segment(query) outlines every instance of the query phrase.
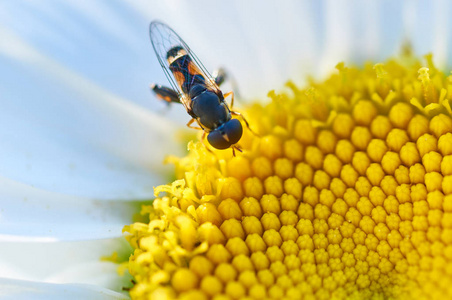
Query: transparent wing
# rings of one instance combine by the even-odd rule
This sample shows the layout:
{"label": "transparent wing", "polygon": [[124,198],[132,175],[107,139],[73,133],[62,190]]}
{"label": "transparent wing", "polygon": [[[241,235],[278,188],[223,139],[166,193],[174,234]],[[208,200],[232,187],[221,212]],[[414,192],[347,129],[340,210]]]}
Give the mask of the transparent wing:
{"label": "transparent wing", "polygon": [[188,55],[199,70],[201,74],[205,79],[211,89],[221,93],[219,88],[211,75],[188,45],[183,41],[177,33],[164,23],[157,21],[153,21],[150,25],[150,37],[152,45],[161,66],[164,71],[167,78],[170,83],[172,88],[178,92],[181,98],[181,101],[187,109],[190,107],[189,103],[190,99],[181,89],[178,83],[174,77],[169,67],[167,60],[167,53],[173,46],[182,46],[186,51]]}

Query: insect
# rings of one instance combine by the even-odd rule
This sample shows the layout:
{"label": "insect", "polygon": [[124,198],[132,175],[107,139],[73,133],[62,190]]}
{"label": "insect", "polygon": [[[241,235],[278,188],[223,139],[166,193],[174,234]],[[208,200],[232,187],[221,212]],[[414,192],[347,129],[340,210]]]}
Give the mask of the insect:
{"label": "insect", "polygon": [[[194,53],[175,31],[165,24],[155,20],[150,25],[150,39],[158,60],[170,83],[172,88],[154,84],[150,86],[159,99],[172,103],[181,103],[192,118],[187,124],[188,128],[203,129],[203,142],[206,134],[208,142],[216,149],[223,149],[232,148],[234,156],[234,149],[241,151],[237,144],[242,137],[243,129],[239,120],[231,118],[233,115],[241,117],[249,129],[248,123],[240,113],[230,109],[225,100],[226,97],[231,96],[231,109],[234,102],[234,93],[230,92],[223,94],[219,87],[226,77],[225,71],[220,70],[213,78]],[[196,121],[199,127],[191,125]]]}

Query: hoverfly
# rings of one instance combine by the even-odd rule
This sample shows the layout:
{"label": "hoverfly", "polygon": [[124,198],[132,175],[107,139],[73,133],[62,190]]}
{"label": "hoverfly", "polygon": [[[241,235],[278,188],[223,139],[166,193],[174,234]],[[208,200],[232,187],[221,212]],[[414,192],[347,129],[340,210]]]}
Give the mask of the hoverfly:
{"label": "hoverfly", "polygon": [[[194,53],[175,31],[165,24],[154,20],[150,25],[150,39],[159,62],[172,88],[154,84],[150,87],[159,98],[170,103],[181,103],[192,118],[187,124],[188,128],[202,129],[204,132],[202,138],[203,142],[206,134],[209,144],[217,149],[226,149],[232,147],[235,156],[235,149],[242,151],[235,144],[240,141],[243,131],[240,121],[232,118],[232,115],[240,116],[249,129],[248,123],[241,114],[230,109],[225,100],[226,97],[231,96],[231,109],[234,101],[234,93],[230,92],[223,94],[219,87],[227,75],[222,71],[217,72],[213,78]],[[199,127],[193,126],[196,121]]]}

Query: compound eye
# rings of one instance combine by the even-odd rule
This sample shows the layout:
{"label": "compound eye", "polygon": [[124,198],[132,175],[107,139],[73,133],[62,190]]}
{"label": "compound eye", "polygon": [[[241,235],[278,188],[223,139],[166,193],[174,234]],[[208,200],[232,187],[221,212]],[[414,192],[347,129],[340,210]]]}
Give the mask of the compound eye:
{"label": "compound eye", "polygon": [[232,145],[238,142],[242,136],[243,130],[241,123],[236,119],[232,119],[216,129],[210,132],[207,138],[209,142],[214,148],[219,149],[227,149]]}

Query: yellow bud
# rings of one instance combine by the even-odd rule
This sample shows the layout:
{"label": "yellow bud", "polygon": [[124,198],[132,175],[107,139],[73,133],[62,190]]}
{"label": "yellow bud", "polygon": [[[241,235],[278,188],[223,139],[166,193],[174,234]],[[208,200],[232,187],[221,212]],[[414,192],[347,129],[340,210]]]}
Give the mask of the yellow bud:
{"label": "yellow bud", "polygon": [[392,107],[389,113],[389,117],[392,124],[396,127],[405,129],[408,125],[413,116],[413,110],[410,104],[403,102],[399,102]]}
{"label": "yellow bud", "polygon": [[341,180],[349,187],[354,187],[356,182],[358,178],[358,174],[354,168],[351,165],[347,164],[348,165],[344,165],[341,172]]}
{"label": "yellow bud", "polygon": [[350,163],[352,159],[355,149],[355,148],[352,143],[351,144],[349,140],[339,140],[337,143],[335,153],[338,158],[345,164]]}
{"label": "yellow bud", "polygon": [[222,282],[216,277],[214,276],[207,276],[202,279],[201,284],[201,290],[205,292],[206,294],[210,296],[214,296],[222,292],[223,286]]}
{"label": "yellow bud", "polygon": [[434,151],[431,151],[427,153],[422,157],[422,162],[424,166],[426,172],[439,172],[441,169],[441,163],[442,157],[438,152]]}
{"label": "yellow bud", "polygon": [[373,103],[371,101],[365,100],[360,100],[360,101],[356,103],[353,109],[353,117],[358,125],[362,125],[366,126],[370,124],[377,114],[377,110]]}
{"label": "yellow bud", "polygon": [[333,153],[335,149],[337,140],[337,137],[331,131],[327,130],[322,130],[319,134],[317,138],[317,145],[321,151],[325,154]]}
{"label": "yellow bud", "polygon": [[424,166],[420,164],[416,164],[410,167],[410,179],[412,183],[424,183],[425,171]]}
{"label": "yellow bud", "polygon": [[312,220],[314,219],[314,211],[312,206],[308,204],[304,203],[300,203],[297,213],[298,217],[307,219]]}
{"label": "yellow bud", "polygon": [[258,283],[256,276],[254,272],[250,270],[245,270],[247,271],[243,271],[239,276],[238,280],[242,285],[248,289],[250,289],[250,288]]}
{"label": "yellow bud", "polygon": [[245,254],[240,254],[236,256],[235,256],[232,261],[231,263],[236,270],[240,273],[242,273],[246,271],[254,271],[254,266],[249,256]]}
{"label": "yellow bud", "polygon": [[337,178],[333,178],[330,184],[330,189],[334,194],[337,198],[342,198],[346,190],[346,187],[344,183],[341,179]]}
{"label": "yellow bud", "polygon": [[409,122],[407,130],[411,140],[415,141],[421,136],[429,132],[429,121],[425,116],[418,114],[416,114]]}
{"label": "yellow bud", "polygon": [[207,241],[209,245],[219,244],[220,243],[224,243],[226,239],[222,232],[220,230],[217,226],[212,224],[212,223],[207,222],[199,226],[198,231],[198,235],[201,242]]}
{"label": "yellow bud", "polygon": [[293,172],[293,165],[291,161],[289,159],[285,158],[280,158],[275,160],[274,165],[275,175],[278,176],[283,179],[286,179],[292,176]]}
{"label": "yellow bud", "polygon": [[272,286],[268,291],[268,295],[273,299],[280,299],[284,297],[284,291],[281,287],[277,286]]}
{"label": "yellow bud", "polygon": [[263,212],[272,213],[278,215],[280,214],[281,210],[280,206],[280,202],[276,197],[275,195],[269,194],[265,194],[267,195],[263,195],[260,201],[260,202]]}
{"label": "yellow bud", "polygon": [[259,280],[259,282],[268,288],[269,287],[273,286],[274,282],[274,275],[267,269],[262,270],[258,271],[257,276]]}
{"label": "yellow bud", "polygon": [[381,206],[383,203],[386,197],[385,193],[383,191],[380,187],[374,185],[369,193],[369,198],[374,206]]}
{"label": "yellow bud", "polygon": [[396,152],[389,151],[387,152],[386,152],[382,159],[381,164],[383,169],[386,173],[387,174],[393,175],[394,174],[396,169],[400,166],[401,162],[401,160],[399,156]]}
{"label": "yellow bud", "polygon": [[304,156],[304,149],[302,144],[296,140],[295,139],[291,139],[286,141],[285,140],[283,147],[284,149],[284,153],[285,157],[286,157],[294,162],[298,162],[302,160]]}
{"label": "yellow bud", "polygon": [[447,195],[452,194],[452,176],[450,175],[446,176],[445,176],[442,181],[442,189],[444,194]]}
{"label": "yellow bud", "polygon": [[302,257],[307,253],[302,252],[301,250],[306,249],[304,250],[312,251],[314,248],[314,242],[312,238],[309,235],[305,234],[300,236],[299,236],[296,242],[300,250],[299,255],[300,259],[302,259],[303,262],[307,262],[308,261],[306,257]]}
{"label": "yellow bud", "polygon": [[193,258],[192,258],[189,265],[190,270],[196,274],[199,278],[202,278],[210,274],[212,274],[214,267],[214,266],[210,260],[203,256],[197,256]]}
{"label": "yellow bud", "polygon": [[415,144],[411,142],[407,142],[400,150],[400,158],[402,162],[405,166],[409,167],[415,164],[416,163],[420,162],[420,156]]}
{"label": "yellow bud", "polygon": [[292,211],[283,211],[280,215],[279,217],[282,225],[296,225],[298,221],[298,217],[296,213]]}
{"label": "yellow bud", "polygon": [[312,126],[312,124],[310,120],[302,119],[296,122],[294,130],[294,135],[297,140],[306,145],[314,144],[316,140],[317,132],[316,128]]}
{"label": "yellow bud", "polygon": [[244,217],[242,220],[242,225],[244,230],[247,235],[255,234],[262,235],[263,231],[263,229],[262,225],[260,221],[257,217],[253,216],[247,216],[249,217]]}
{"label": "yellow bud", "polygon": [[284,254],[282,250],[281,250],[279,246],[270,246],[267,250],[266,255],[269,260],[273,263],[277,261],[282,261],[284,258]]}
{"label": "yellow bud", "polygon": [[264,182],[265,192],[268,194],[272,194],[278,196],[278,197],[282,195],[284,191],[283,188],[283,184],[281,178],[277,176],[271,176],[264,180]]}
{"label": "yellow bud", "polygon": [[[391,213],[398,213],[399,211],[399,202],[398,201],[394,196],[390,195],[385,199],[383,204],[386,211],[386,212]],[[405,204],[409,204],[411,207],[411,203],[405,203]],[[400,205],[401,207],[403,204],[402,205]],[[402,216],[401,213],[400,215]]]}
{"label": "yellow bud", "polygon": [[277,158],[281,157],[283,152],[282,147],[282,143],[280,139],[277,136],[273,135],[268,135],[263,137],[262,137],[260,141],[260,153],[264,156],[271,160],[275,160]]}
{"label": "yellow bud", "polygon": [[387,214],[386,212],[382,206],[376,206],[378,207],[374,207],[371,212],[371,218],[377,223],[381,223],[386,221]]}
{"label": "yellow bud", "polygon": [[342,162],[333,154],[328,154],[325,158],[323,162],[323,169],[324,169],[326,173],[332,177],[339,177],[342,166]]}
{"label": "yellow bud", "polygon": [[204,203],[199,206],[196,210],[197,215],[199,219],[199,223],[202,224],[208,222],[209,222],[219,227],[223,220],[219,212],[218,211],[216,206],[210,203]]}
{"label": "yellow bud", "polygon": [[231,199],[226,199],[221,202],[218,206],[218,211],[223,219],[225,220],[234,218],[235,219],[240,220],[242,217],[242,212],[237,202]]}
{"label": "yellow bud", "polygon": [[373,136],[379,139],[386,139],[387,134],[392,130],[392,125],[390,120],[385,116],[378,115],[372,122],[371,125],[371,132]]}
{"label": "yellow bud", "polygon": [[360,228],[366,233],[371,233],[374,231],[375,223],[369,216],[363,216],[359,224]]}
{"label": "yellow bud", "polygon": [[221,189],[221,193],[220,198],[225,199],[230,198],[235,200],[238,201],[243,198],[243,192],[241,182],[237,179],[233,177],[229,177],[224,179],[223,184],[223,188]]}
{"label": "yellow bud", "polygon": [[368,148],[367,147],[369,143],[372,138],[372,136],[368,128],[366,127],[356,126],[358,127],[355,127],[352,133],[351,138],[352,143],[356,148],[360,150],[364,150]]}
{"label": "yellow bud", "polygon": [[367,197],[368,196],[372,186],[367,178],[363,176],[360,176],[355,184],[355,188],[359,195]]}
{"label": "yellow bud", "polygon": [[441,165],[441,172],[444,176],[448,175],[452,175],[452,155],[447,155],[442,158]]}
{"label": "yellow bud", "polygon": [[368,179],[370,182],[374,187],[379,185],[383,178],[384,178],[385,174],[380,164],[374,163],[373,163],[367,168],[366,173],[366,175]]}
{"label": "yellow bud", "polygon": [[236,178],[241,181],[242,181],[251,176],[251,165],[247,158],[243,156],[235,156],[228,162],[227,167],[228,175]]}
{"label": "yellow bud", "polygon": [[199,279],[198,278],[191,270],[183,268],[179,268],[175,273],[172,278],[172,287],[178,292],[183,292],[188,291],[197,287]]}
{"label": "yellow bud", "polygon": [[388,195],[395,195],[396,188],[398,184],[393,176],[388,176],[388,175],[384,177],[380,184],[380,186],[385,194]]}
{"label": "yellow bud", "polygon": [[438,149],[441,153],[444,156],[452,154],[452,133],[448,132],[449,133],[444,134],[439,138],[438,143]]}
{"label": "yellow bud", "polygon": [[242,239],[244,239],[245,235],[245,233],[240,222],[238,220],[234,219],[229,219],[224,221],[220,227],[221,230],[227,239],[230,239],[234,237],[238,237]]}
{"label": "yellow bud", "polygon": [[409,174],[409,170],[406,166],[402,165],[400,165],[395,171],[394,176],[396,180],[399,184],[409,184],[410,182]]}
{"label": "yellow bud", "polygon": [[261,224],[262,222],[263,227],[266,231],[271,229],[275,230],[279,230],[281,227],[281,223],[278,217],[275,213],[265,213],[261,219]]}
{"label": "yellow bud", "polygon": [[431,151],[436,151],[437,149],[437,139],[433,135],[427,134],[425,134],[418,138],[418,139],[416,143],[420,156],[422,157],[427,153]]}
{"label": "yellow bud", "polygon": [[246,295],[246,291],[244,286],[239,282],[234,281],[230,281],[226,284],[225,291],[226,295],[227,295],[234,299],[239,299],[245,296]]}
{"label": "yellow bud", "polygon": [[[443,176],[440,173],[436,172],[430,172],[425,175],[425,185],[427,189],[429,192],[441,189],[443,180]],[[447,182],[446,184],[446,190],[447,188]],[[444,190],[444,188],[443,186],[443,191],[446,193]],[[452,183],[452,181],[449,182]],[[443,185],[444,186],[444,182]]]}
{"label": "yellow bud", "polygon": [[263,235],[263,239],[268,247],[275,246],[281,246],[282,242],[282,238],[280,234],[274,229],[268,229],[270,230],[266,230]]}
{"label": "yellow bud", "polygon": [[348,212],[347,212],[345,217],[347,221],[351,223],[356,227],[358,227],[362,217],[358,210],[352,207],[353,208],[349,208]]}
{"label": "yellow bud", "polygon": [[[448,195],[444,197],[444,202],[438,200],[438,207],[440,203],[439,202],[442,202],[442,208],[447,212],[452,212],[452,195]],[[438,196],[442,198],[443,200],[443,196],[441,193],[440,195],[442,196]],[[435,191],[439,193],[441,192],[437,191]],[[430,205],[430,202],[429,203]]]}
{"label": "yellow bud", "polygon": [[305,161],[314,169],[319,169],[322,167],[323,163],[323,154],[319,148],[313,146],[309,146],[306,148],[305,155]]}
{"label": "yellow bud", "polygon": [[300,182],[303,186],[307,186],[311,184],[312,183],[313,173],[312,167],[307,164],[303,163],[298,163],[295,169],[295,176]]}
{"label": "yellow bud", "polygon": [[430,122],[430,131],[438,138],[444,134],[452,132],[452,121],[450,117],[443,114],[439,114],[432,118]]}
{"label": "yellow bud", "polygon": [[304,235],[305,234],[312,236],[314,232],[314,229],[311,221],[306,219],[299,219],[298,223],[297,223],[296,227],[300,236]]}
{"label": "yellow bud", "polygon": [[244,240],[238,237],[234,237],[234,238],[229,239],[226,244],[225,247],[229,252],[233,256],[238,256],[236,255],[242,254],[249,255],[249,250]]}
{"label": "yellow bud", "polygon": [[240,203],[239,205],[242,211],[244,216],[254,216],[258,218],[262,217],[262,210],[260,204],[255,198],[251,197],[245,197]]}
{"label": "yellow bud", "polygon": [[251,197],[255,197],[253,198],[259,199],[261,198],[264,192],[264,187],[261,181],[256,177],[251,177],[247,179],[246,179],[243,184],[244,191],[246,196]]}
{"label": "yellow bud", "polygon": [[294,241],[296,240],[298,236],[298,232],[297,229],[295,229],[294,225],[290,224],[291,225],[283,225],[280,230],[279,233],[280,234],[283,241],[287,241],[291,240]]}
{"label": "yellow bud", "polygon": [[254,159],[251,165],[251,166],[254,176],[262,180],[273,174],[272,164],[270,160],[263,156],[261,156],[255,159]]}
{"label": "yellow bud", "polygon": [[253,252],[251,256],[251,260],[256,270],[267,270],[270,264],[270,262],[266,255],[262,252]]}
{"label": "yellow bud", "polygon": [[314,211],[315,217],[319,219],[327,220],[331,213],[330,209],[328,207],[320,203],[316,205]]}
{"label": "yellow bud", "polygon": [[409,138],[406,131],[401,129],[395,128],[388,133],[388,134],[386,138],[386,142],[389,148],[390,149],[399,152],[403,145],[405,145],[409,140]]}
{"label": "yellow bud", "polygon": [[374,162],[381,162],[382,159],[385,153],[387,152],[388,148],[385,143],[384,140],[378,139],[372,139],[369,144],[367,148],[367,153],[370,159]]}
{"label": "yellow bud", "polygon": [[298,199],[302,196],[298,197],[293,196],[295,195],[287,194],[283,194],[281,198],[280,197],[281,208],[285,211],[291,211],[296,212],[298,208],[298,204],[299,200]]}
{"label": "yellow bud", "polygon": [[349,114],[339,113],[334,120],[333,125],[333,130],[336,135],[340,138],[348,138],[353,130],[354,126],[355,126],[354,121],[350,115]]}
{"label": "yellow bud", "polygon": [[330,177],[327,173],[322,170],[319,170],[314,173],[313,182],[314,186],[319,190],[328,188],[330,183]]}
{"label": "yellow bud", "polygon": [[352,164],[354,168],[360,175],[364,175],[366,171],[370,164],[370,160],[366,153],[361,151],[358,151],[354,153],[352,161]]}

